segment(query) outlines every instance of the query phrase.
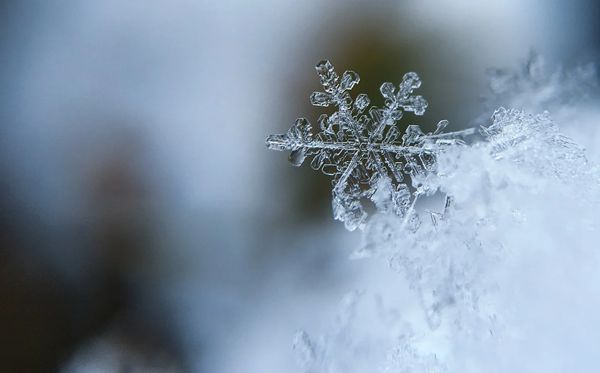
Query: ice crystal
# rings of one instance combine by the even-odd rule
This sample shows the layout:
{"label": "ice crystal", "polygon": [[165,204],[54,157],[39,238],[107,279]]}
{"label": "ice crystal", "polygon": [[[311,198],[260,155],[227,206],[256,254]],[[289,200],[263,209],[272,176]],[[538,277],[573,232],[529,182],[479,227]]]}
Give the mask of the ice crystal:
{"label": "ice crystal", "polygon": [[[551,173],[566,181],[572,180],[573,172],[579,172],[582,166],[586,166],[587,162],[583,148],[574,143],[571,139],[561,134],[547,112],[536,115],[528,114],[520,110],[500,108],[494,112],[491,126],[481,128],[481,132],[491,146],[491,154],[498,159],[509,157],[518,164],[530,164],[531,171],[539,174],[544,173]],[[539,162],[541,156],[546,162]],[[541,154],[531,154],[537,151]],[[539,147],[540,143],[546,147]]]}
{"label": "ice crystal", "polygon": [[[362,199],[371,199],[378,203],[378,208],[404,217],[406,222],[413,220],[413,206],[418,197],[427,192],[416,182],[421,176],[434,169],[436,155],[449,145],[462,143],[461,137],[474,132],[470,130],[443,133],[448,122],[442,119],[434,132],[424,133],[418,125],[409,125],[402,135],[396,125],[406,112],[412,112],[416,115],[423,115],[428,104],[422,96],[412,93],[422,85],[418,75],[413,72],[406,73],[398,87],[387,81],[379,87],[384,100],[384,107],[370,106],[370,100],[366,94],[358,94],[354,100],[348,92],[361,80],[355,71],[345,71],[340,78],[329,61],[323,60],[315,66],[324,91],[312,93],[309,101],[315,106],[326,107],[335,106],[337,110],[331,115],[323,114],[318,118],[319,130],[315,135],[307,118],[298,118],[286,134],[270,135],[265,141],[269,149],[291,152],[289,159],[293,165],[299,166],[308,158],[312,158],[311,167],[333,177],[332,202],[334,218],[343,222],[348,230],[353,230],[364,225],[367,215],[362,204]],[[377,194],[386,196],[383,201]]]}
{"label": "ice crystal", "polygon": [[515,67],[507,68],[494,68],[488,70],[489,91],[484,95],[484,105],[485,111],[474,121],[474,125],[484,125],[495,110],[499,107],[516,108],[531,113],[540,113],[546,111],[552,113],[553,120],[560,126],[563,132],[588,149],[587,156],[596,161],[600,160],[600,153],[596,146],[600,140],[600,134],[597,124],[600,113],[597,102],[600,98],[600,85],[597,62],[577,63],[570,66],[556,65],[546,61],[543,57],[533,51],[526,60]]}

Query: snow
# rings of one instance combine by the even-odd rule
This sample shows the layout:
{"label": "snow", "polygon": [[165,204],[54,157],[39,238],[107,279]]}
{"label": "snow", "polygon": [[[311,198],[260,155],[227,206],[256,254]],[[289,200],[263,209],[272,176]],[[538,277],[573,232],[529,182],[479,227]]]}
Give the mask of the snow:
{"label": "snow", "polygon": [[[414,146],[435,156],[418,172],[407,172],[411,185],[403,184],[402,210],[388,207],[397,203],[390,173],[378,173],[366,196],[375,202],[379,212],[365,220],[364,245],[353,257],[379,262],[383,269],[390,268],[400,275],[393,278],[373,274],[363,280],[363,290],[350,293],[340,307],[340,315],[328,330],[300,331],[293,344],[304,372],[531,372],[596,371],[595,346],[600,345],[600,318],[597,311],[600,301],[600,278],[598,274],[600,233],[597,218],[600,205],[600,170],[594,162],[587,159],[584,148],[563,133],[548,111],[533,115],[522,110],[499,107],[480,129],[481,137],[468,143],[461,140],[440,143],[437,133],[424,135],[418,128],[409,126],[399,147]],[[563,78],[542,79],[538,74],[536,92],[553,92],[535,103],[545,102],[550,108],[579,101],[570,85],[558,84]],[[447,196],[444,202],[430,211],[416,204],[418,197],[435,199],[439,195]],[[512,76],[513,88],[502,89],[502,95],[529,85]],[[345,162],[339,173],[362,164]],[[557,100],[562,88],[567,87],[568,100]],[[378,170],[364,155],[365,170]],[[295,143],[297,150],[312,144],[302,140]]]}

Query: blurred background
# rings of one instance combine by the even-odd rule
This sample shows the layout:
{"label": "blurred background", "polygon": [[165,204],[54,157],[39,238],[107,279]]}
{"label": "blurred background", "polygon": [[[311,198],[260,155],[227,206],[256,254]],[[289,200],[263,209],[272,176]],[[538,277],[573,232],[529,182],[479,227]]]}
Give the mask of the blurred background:
{"label": "blurred background", "polygon": [[379,105],[378,86],[385,81],[399,82],[406,71],[417,71],[424,82],[420,92],[430,103],[424,117],[406,116],[404,122],[433,126],[441,119],[449,119],[451,130],[469,126],[482,112],[481,96],[489,90],[485,72],[490,67],[513,67],[523,63],[533,48],[552,63],[568,66],[583,61],[597,62],[600,45],[600,7],[595,0],[519,0],[293,1],[107,0],[94,2],[69,0],[45,1],[2,0],[0,12],[0,372],[294,372],[292,341],[295,330],[328,322],[343,294],[357,286],[370,270],[368,261],[348,261],[349,254],[360,245],[360,232],[349,233],[330,216],[330,179],[307,168],[295,169],[286,162],[287,154],[266,151],[264,140],[269,133],[284,133],[299,115],[316,123],[319,111],[309,105],[308,96],[320,87],[313,66],[319,59],[330,59],[339,72],[351,68],[361,75],[361,84],[352,93],[365,92]]}

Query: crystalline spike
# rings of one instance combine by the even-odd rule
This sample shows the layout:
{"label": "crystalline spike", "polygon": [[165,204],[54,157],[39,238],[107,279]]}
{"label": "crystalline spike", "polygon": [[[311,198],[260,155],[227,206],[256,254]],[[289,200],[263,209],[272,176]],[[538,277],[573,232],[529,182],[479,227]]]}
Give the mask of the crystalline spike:
{"label": "crystalline spike", "polygon": [[436,128],[436,132],[435,130],[434,134],[438,134],[443,132],[444,129],[448,126],[449,122],[448,120],[442,120],[437,124]]}
{"label": "crystalline spike", "polygon": [[329,133],[333,133],[332,128],[331,130],[331,125],[328,120],[329,118],[327,114],[321,114],[318,119],[319,126],[321,130]]}
{"label": "crystalline spike", "polygon": [[355,102],[354,103],[355,108],[361,112],[370,104],[370,100],[366,94],[359,94],[356,98]]}
{"label": "crystalline spike", "polygon": [[426,100],[421,96],[416,96],[410,104],[405,106],[405,110],[410,111],[412,111],[415,115],[419,115],[419,116],[424,114],[427,108],[428,104]]}
{"label": "crystalline spike", "polygon": [[[390,115],[389,115],[393,122],[397,122],[398,121],[403,117],[404,113],[402,110],[394,110],[390,112]],[[391,123],[392,126],[395,123]],[[411,111],[406,109],[405,109],[407,111]]]}
{"label": "crystalline spike", "polygon": [[320,82],[328,92],[332,92],[334,87],[337,85],[338,75],[335,73],[333,65],[327,60],[322,60],[316,64],[315,68],[320,78]]}
{"label": "crystalline spike", "polygon": [[288,132],[288,136],[300,146],[309,142],[312,140],[311,123],[305,118],[298,118]]}
{"label": "crystalline spike", "polygon": [[344,91],[347,91],[352,89],[355,85],[359,83],[360,79],[359,75],[356,72],[352,71],[346,71],[343,75],[340,82],[340,89]]}
{"label": "crystalline spike", "polygon": [[423,136],[424,134],[421,129],[418,125],[409,125],[406,130],[404,135],[402,136],[403,142],[403,144],[407,145],[411,145],[418,144],[420,140]]}
{"label": "crystalline spike", "polygon": [[372,121],[374,124],[375,125],[379,124],[383,119],[383,110],[380,109],[376,107],[371,107],[369,110],[369,114],[371,117]]}
{"label": "crystalline spike", "polygon": [[329,160],[328,157],[327,153],[323,152],[318,153],[313,159],[311,163],[311,167],[315,170],[319,170],[323,168],[325,166],[325,162]]}
{"label": "crystalline spike", "polygon": [[392,144],[390,143],[395,143],[399,136],[399,132],[397,129],[397,127],[391,127],[388,131],[385,137],[382,142],[385,143]]}
{"label": "crystalline spike", "polygon": [[407,212],[410,206],[411,202],[411,193],[408,187],[404,184],[399,184],[394,192],[393,199],[395,204],[395,208],[398,210],[396,213],[401,216]]}
{"label": "crystalline spike", "polygon": [[343,222],[345,226],[349,231],[353,231],[362,226],[366,220],[367,215],[358,199],[353,198],[349,195],[343,194],[338,194],[334,193],[332,203],[334,218]]}
{"label": "crystalline spike", "polygon": [[394,100],[395,98],[395,93],[394,95],[395,88],[393,84],[389,82],[384,82],[380,87],[380,91],[383,97],[390,100]]}
{"label": "crystalline spike", "polygon": [[292,146],[287,135],[275,134],[276,135],[271,135],[267,137],[266,142],[267,148],[271,150],[277,150],[281,151],[290,149],[293,147]]}
{"label": "crystalline spike", "polygon": [[[415,182],[413,178],[433,169],[436,155],[449,145],[460,144],[459,138],[467,134],[465,131],[441,134],[446,122],[442,121],[434,134],[424,134],[418,125],[410,125],[401,137],[396,125],[406,111],[422,115],[428,106],[423,96],[413,96],[412,91],[420,86],[420,80],[414,72],[405,75],[398,92],[392,83],[383,83],[379,89],[385,100],[385,108],[369,107],[370,99],[364,94],[357,95],[354,102],[349,92],[359,81],[359,75],[352,71],[346,71],[340,80],[330,62],[323,60],[315,66],[326,92],[314,92],[310,98],[313,105],[325,107],[334,105],[338,110],[330,115],[324,114],[319,117],[317,134],[313,135],[310,123],[304,118],[299,118],[285,135],[270,135],[266,141],[269,150],[291,150],[290,161],[295,166],[302,165],[306,158],[311,157],[311,167],[333,177],[332,204],[334,218],[343,222],[348,230],[364,227],[367,216],[361,200],[374,197],[380,180],[391,180],[388,197],[392,206],[391,211],[405,218],[407,228],[416,227],[419,221],[408,211],[421,191],[417,190],[414,195],[410,193],[409,184]],[[368,109],[369,115],[360,114]]]}
{"label": "crystalline spike", "polygon": [[418,89],[421,85],[421,81],[418,75],[414,72],[409,72],[404,75],[401,83],[399,92],[401,96],[409,95],[414,89]]}
{"label": "crystalline spike", "polygon": [[321,92],[313,92],[310,97],[310,101],[313,106],[327,107],[331,105],[332,104],[331,95],[327,93]]}
{"label": "crystalline spike", "polygon": [[339,95],[337,105],[339,106],[340,110],[348,110],[352,105],[353,101],[351,97],[348,93],[349,92],[345,92],[344,94]]}
{"label": "crystalline spike", "polygon": [[334,70],[334,68],[330,61],[326,60],[320,60],[315,66],[315,68],[319,76],[326,76],[331,74]]}

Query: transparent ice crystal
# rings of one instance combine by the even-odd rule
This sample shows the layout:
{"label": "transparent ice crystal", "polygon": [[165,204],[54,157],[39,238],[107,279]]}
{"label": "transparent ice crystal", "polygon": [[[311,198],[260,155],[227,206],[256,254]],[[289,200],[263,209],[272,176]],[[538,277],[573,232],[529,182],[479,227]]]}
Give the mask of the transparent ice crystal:
{"label": "transparent ice crystal", "polygon": [[379,211],[391,212],[404,218],[406,223],[414,219],[413,206],[418,197],[427,192],[416,181],[423,175],[434,170],[436,155],[449,145],[463,144],[462,137],[473,133],[473,130],[443,133],[449,121],[443,120],[438,123],[435,132],[424,133],[418,125],[409,125],[402,135],[396,125],[406,112],[412,112],[416,115],[423,115],[428,104],[422,96],[412,93],[422,85],[418,75],[413,72],[406,73],[398,87],[389,82],[383,83],[379,89],[384,99],[384,107],[370,106],[370,100],[366,94],[358,94],[354,100],[348,92],[361,80],[355,71],[345,71],[340,78],[329,61],[324,60],[315,65],[323,91],[313,93],[310,97],[311,105],[323,107],[335,106],[336,110],[332,115],[322,114],[318,120],[319,131],[315,134],[307,118],[298,118],[286,134],[271,135],[266,140],[267,147],[272,150],[291,151],[289,159],[294,166],[301,166],[306,158],[311,158],[311,167],[333,177],[332,202],[334,218],[343,222],[348,230],[352,230],[364,226],[367,216],[361,200],[370,199],[377,203]]}

